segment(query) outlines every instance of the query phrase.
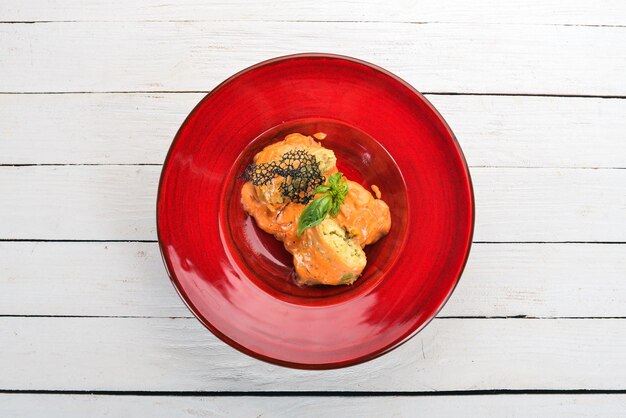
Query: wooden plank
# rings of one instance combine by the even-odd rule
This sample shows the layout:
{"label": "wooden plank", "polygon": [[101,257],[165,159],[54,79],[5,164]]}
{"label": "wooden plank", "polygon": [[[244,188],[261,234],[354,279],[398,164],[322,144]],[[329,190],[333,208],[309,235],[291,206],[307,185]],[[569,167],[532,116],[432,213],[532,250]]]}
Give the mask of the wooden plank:
{"label": "wooden plank", "polygon": [[192,317],[190,313],[178,296],[167,275],[156,243],[147,243],[23,242],[0,242],[0,286],[3,290],[0,294],[0,315],[141,316],[155,316],[159,317],[182,316]]}
{"label": "wooden plank", "polygon": [[[16,167],[0,167],[0,194],[5,199],[0,208],[0,239],[149,240],[156,240],[155,205],[160,166],[50,166]],[[626,215],[626,196],[623,192],[626,181],[626,170],[549,169],[473,168],[472,173],[476,197],[476,228],[474,239],[478,241],[516,242],[521,241],[595,241],[626,242],[626,228],[620,227]]]}
{"label": "wooden plank", "polygon": [[[152,22],[132,23],[90,22],[31,24],[9,24],[0,26],[0,56],[4,57],[0,71],[0,92],[124,91],[206,91],[239,70],[267,58],[304,51],[322,51],[350,55],[374,62],[396,73],[424,92],[531,93],[605,95],[626,95],[626,84],[621,81],[626,68],[626,57],[621,46],[626,44],[626,32],[620,27],[549,26],[462,24],[338,23],[314,22],[220,22]],[[615,45],[616,51],[607,50],[607,45]]]}
{"label": "wooden plank", "polygon": [[429,95],[428,99],[435,105],[453,129],[470,165],[483,166],[552,167],[626,167],[626,141],[623,134],[626,130],[626,100],[611,99],[495,96],[451,96]]}
{"label": "wooden plank", "polygon": [[552,317],[626,317],[626,288],[623,283],[626,270],[626,245],[546,244],[474,244],[466,269],[452,297],[439,315],[444,316],[519,316]]}
{"label": "wooden plank", "polygon": [[254,20],[343,21],[355,20],[361,21],[478,22],[485,23],[580,24],[613,25],[626,24],[624,4],[617,0],[602,0],[591,3],[584,0],[574,0],[564,3],[557,0],[525,0],[513,2],[501,2],[493,0],[477,0],[470,3],[459,0],[449,0],[445,2],[431,0],[418,2],[407,0],[390,2],[345,0],[341,1],[319,0],[313,3],[302,0],[276,3],[270,0],[258,0],[252,3],[244,0],[216,1],[189,0],[166,3],[160,0],[114,0],[110,1],[92,0],[83,1],[80,8],[68,0],[41,0],[19,3],[8,0],[1,0],[0,7],[3,11],[3,20],[17,21],[118,20],[128,21],[145,20]]}
{"label": "wooden plank", "polygon": [[288,369],[261,362],[236,351],[217,339],[195,319],[95,318],[19,318],[0,318],[0,338],[3,354],[0,358],[0,388],[7,390],[36,390],[197,391],[416,391],[523,389],[575,389],[624,390],[626,367],[626,320],[436,319],[418,335],[394,351],[373,361],[344,369],[329,371],[304,371]]}
{"label": "wooden plank", "polygon": [[471,170],[474,185],[476,205],[476,227],[474,237],[475,241],[595,241],[622,242],[626,241],[626,228],[623,223],[626,218],[626,196],[623,192],[626,182],[626,170],[535,169],[488,169],[476,168]]}
{"label": "wooden plank", "polygon": [[[162,317],[192,317],[177,295],[166,274],[156,243],[1,242],[0,247],[0,315],[139,316]],[[626,288],[623,283],[626,264],[624,245],[554,244],[474,244],[469,262],[458,286],[439,316],[488,316],[571,317],[626,317]]]}
{"label": "wooden plank", "polygon": [[0,237],[12,239],[19,238],[120,240],[156,240],[155,212],[157,187],[161,167],[141,166],[65,166],[61,167],[37,166],[33,167],[0,167],[0,194],[6,198],[0,208],[0,216],[6,216],[0,227]]}
{"label": "wooden plank", "polygon": [[[200,93],[175,94],[124,94],[0,95],[0,130],[5,140],[0,142],[0,164],[111,164],[162,163],[171,141],[187,114],[204,95]],[[505,96],[463,96],[427,95],[428,99],[435,105],[450,124],[462,146],[469,164],[475,166],[557,167],[626,167],[626,141],[622,140],[626,127],[626,100],[612,99]]]}
{"label": "wooden plank", "polygon": [[0,95],[0,131],[4,139],[0,142],[0,164],[43,164],[47,163],[100,164],[128,164],[163,163],[169,146],[177,131],[187,115],[205,94],[134,94]]}
{"label": "wooden plank", "polygon": [[617,412],[626,409],[626,395],[515,395],[453,396],[335,397],[331,396],[315,397],[272,397],[245,396],[241,397],[159,396],[43,395],[21,394],[0,394],[0,412],[7,416],[38,417],[48,415],[52,410],[59,416],[70,418],[123,416],[164,418],[177,417],[225,417],[240,416],[251,417],[268,416],[280,418],[333,416],[370,417],[394,416],[407,417],[416,415],[434,417],[512,417],[544,416],[569,418],[573,416],[598,417],[611,416]]}

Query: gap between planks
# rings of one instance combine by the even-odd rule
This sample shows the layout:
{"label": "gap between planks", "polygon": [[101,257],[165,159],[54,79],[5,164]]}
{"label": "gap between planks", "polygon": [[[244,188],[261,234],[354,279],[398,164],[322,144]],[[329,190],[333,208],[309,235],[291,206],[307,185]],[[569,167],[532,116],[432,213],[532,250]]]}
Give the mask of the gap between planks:
{"label": "gap between planks", "polygon": [[[583,94],[563,94],[541,93],[520,93],[498,92],[487,92],[483,93],[477,92],[456,92],[434,91],[419,91],[423,95],[454,96],[486,96],[505,97],[509,96],[514,97],[538,97],[561,98],[618,99],[626,99],[625,95],[605,95]],[[208,94],[212,91],[196,90],[129,90],[127,91],[107,90],[101,91],[48,91],[20,92],[0,91],[0,95],[78,95],[101,94]]]}
{"label": "gap between planks", "polygon": [[[626,316],[532,316],[524,315],[496,316],[456,315],[454,316],[436,316],[435,319],[446,320],[454,320],[463,319],[472,320],[476,319],[495,320],[507,319],[536,320],[587,320],[591,319],[602,320],[625,320]],[[69,318],[92,319],[167,319],[177,320],[180,319],[186,320],[196,318],[192,315],[186,316],[166,316],[132,315],[44,315],[36,314],[32,315],[26,314],[0,314],[0,318]]]}
{"label": "gap between planks", "polygon": [[474,390],[424,391],[301,391],[121,391],[99,390],[42,390],[0,389],[0,394],[38,394],[71,395],[128,396],[172,396],[195,397],[239,397],[243,396],[256,397],[290,397],[294,396],[303,397],[419,397],[442,396],[473,396],[496,395],[587,395],[610,394],[626,394],[626,390],[622,389],[510,389]]}

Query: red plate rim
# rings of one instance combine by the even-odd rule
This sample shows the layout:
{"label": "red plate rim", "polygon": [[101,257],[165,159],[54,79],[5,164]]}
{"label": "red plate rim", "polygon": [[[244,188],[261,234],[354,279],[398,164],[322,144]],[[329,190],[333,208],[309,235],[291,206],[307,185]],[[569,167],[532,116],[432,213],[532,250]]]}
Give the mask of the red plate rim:
{"label": "red plate rim", "polygon": [[[157,234],[160,252],[169,278],[180,297],[187,307],[202,324],[221,340],[241,352],[254,358],[273,364],[296,369],[317,370],[334,369],[356,365],[376,358],[401,346],[417,334],[432,321],[445,305],[456,288],[467,264],[473,241],[473,236],[475,228],[475,199],[470,171],[464,154],[453,131],[438,111],[425,96],[404,80],[387,70],[372,63],[345,55],[314,52],[306,52],[281,56],[265,60],[237,72],[220,83],[202,98],[193,108],[179,128],[170,146],[165,158],[159,180],[156,203]],[[343,361],[319,364],[312,364],[286,361],[258,353],[242,345],[225,335],[202,315],[198,311],[186,294],[175,275],[171,260],[164,250],[161,229],[159,225],[159,203],[162,199],[165,173],[173,151],[191,117],[210,98],[235,79],[258,68],[267,66],[289,60],[303,58],[324,58],[344,60],[362,65],[393,79],[415,94],[432,112],[447,132],[458,154],[464,171],[471,212],[467,246],[457,274],[449,291],[438,306],[423,323],[407,332],[385,346],[369,353],[349,360]]]}

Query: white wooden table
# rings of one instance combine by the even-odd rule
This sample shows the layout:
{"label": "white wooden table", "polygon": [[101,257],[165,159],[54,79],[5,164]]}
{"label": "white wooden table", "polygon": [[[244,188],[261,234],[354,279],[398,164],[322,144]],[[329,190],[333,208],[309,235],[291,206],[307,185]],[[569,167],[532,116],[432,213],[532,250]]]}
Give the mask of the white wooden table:
{"label": "white wooden table", "polygon": [[[0,416],[113,416],[419,416],[624,416],[626,409],[626,5],[622,0],[418,1],[305,1],[115,0],[0,0]],[[236,71],[269,57],[308,51],[340,53],[368,60],[391,70],[425,93],[454,129],[469,161],[475,185],[477,212],[475,242],[465,274],[449,303],[429,326],[404,346],[372,362],[341,370],[313,372],[284,369],[246,357],[215,338],[185,308],[167,278],[156,246],[155,197],[162,160],[174,135],[186,115],[207,91]]]}

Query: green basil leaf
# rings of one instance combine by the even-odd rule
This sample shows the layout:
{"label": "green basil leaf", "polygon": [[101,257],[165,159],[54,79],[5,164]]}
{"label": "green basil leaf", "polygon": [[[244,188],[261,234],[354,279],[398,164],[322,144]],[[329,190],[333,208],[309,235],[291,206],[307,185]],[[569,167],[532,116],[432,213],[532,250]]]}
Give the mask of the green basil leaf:
{"label": "green basil leaf", "polygon": [[314,192],[315,194],[326,193],[330,191],[330,187],[327,185],[321,185],[316,188]]}
{"label": "green basil leaf", "polygon": [[337,189],[337,186],[339,186],[339,183],[343,175],[339,172],[332,174],[329,178],[329,185],[331,189]]}
{"label": "green basil leaf", "polygon": [[337,184],[333,190],[331,192],[333,195],[335,203],[336,202],[339,204],[343,204],[345,200],[345,198],[348,192],[348,185],[344,177],[341,182]]}
{"label": "green basil leaf", "polygon": [[336,201],[332,203],[334,204],[333,205],[330,211],[330,215],[333,217],[335,217],[338,213],[340,209],[341,203],[340,203]]}
{"label": "green basil leaf", "polygon": [[346,181],[344,181],[341,186],[340,192],[341,196],[345,198],[349,190],[349,189],[348,185]]}
{"label": "green basil leaf", "polygon": [[297,235],[299,236],[307,229],[316,226],[322,222],[328,214],[333,203],[332,197],[329,195],[325,195],[310,202],[305,208],[299,218]]}

